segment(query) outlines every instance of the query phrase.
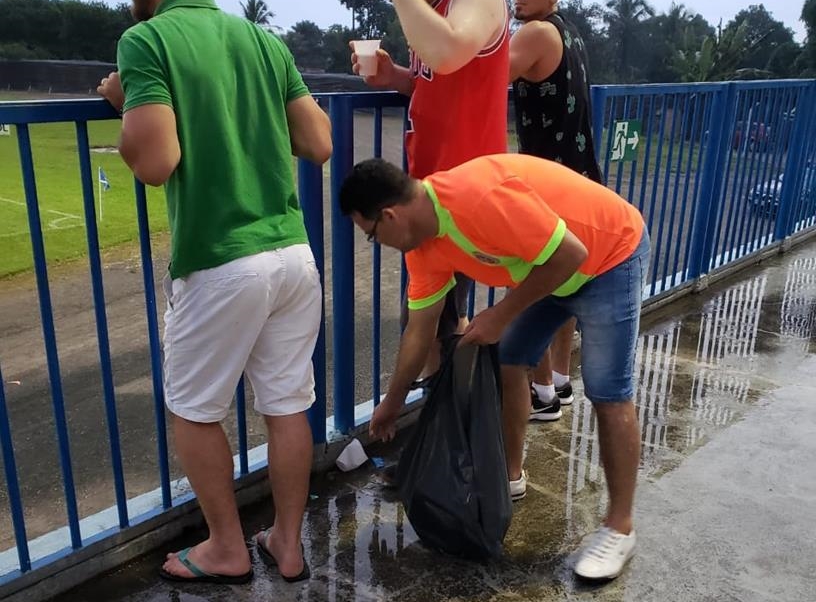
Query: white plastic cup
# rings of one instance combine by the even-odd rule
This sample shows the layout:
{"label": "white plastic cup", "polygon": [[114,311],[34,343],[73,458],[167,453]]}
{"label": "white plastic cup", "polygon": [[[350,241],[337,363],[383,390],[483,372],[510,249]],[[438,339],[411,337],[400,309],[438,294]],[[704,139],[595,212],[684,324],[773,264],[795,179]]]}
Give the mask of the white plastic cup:
{"label": "white plastic cup", "polygon": [[336,460],[336,465],[341,471],[346,472],[353,470],[361,466],[368,461],[368,457],[360,441],[355,438],[345,447]]}
{"label": "white plastic cup", "polygon": [[357,55],[357,61],[360,68],[359,73],[360,76],[373,76],[377,74],[377,51],[380,46],[380,40],[357,40],[353,42],[354,50]]}

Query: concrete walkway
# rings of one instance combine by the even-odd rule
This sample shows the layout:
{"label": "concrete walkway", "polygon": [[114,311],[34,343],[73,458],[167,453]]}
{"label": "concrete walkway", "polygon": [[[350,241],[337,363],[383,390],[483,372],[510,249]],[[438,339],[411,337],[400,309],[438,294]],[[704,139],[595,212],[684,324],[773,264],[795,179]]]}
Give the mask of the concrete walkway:
{"label": "concrete walkway", "polygon": [[[252,585],[228,587],[164,583],[155,575],[164,553],[199,541],[204,532],[192,532],[159,551],[58,598],[65,601],[353,601],[397,600],[401,602],[554,600],[643,601],[813,601],[816,590],[814,525],[816,520],[816,357],[813,339],[816,328],[816,244],[812,243],[644,318],[638,358],[640,377],[638,401],[644,443],[636,515],[640,551],[623,575],[613,583],[597,587],[577,582],[571,574],[575,548],[601,518],[606,500],[598,453],[595,418],[581,394],[557,424],[529,425],[527,465],[532,482],[526,499],[517,503],[503,561],[488,565],[463,562],[424,549],[392,494],[382,489],[373,466],[345,476],[334,472],[314,480],[303,537],[313,577],[307,584],[288,585],[258,562]],[[270,522],[271,509],[267,503],[244,510],[247,537]],[[371,452],[395,460],[397,446]]]}

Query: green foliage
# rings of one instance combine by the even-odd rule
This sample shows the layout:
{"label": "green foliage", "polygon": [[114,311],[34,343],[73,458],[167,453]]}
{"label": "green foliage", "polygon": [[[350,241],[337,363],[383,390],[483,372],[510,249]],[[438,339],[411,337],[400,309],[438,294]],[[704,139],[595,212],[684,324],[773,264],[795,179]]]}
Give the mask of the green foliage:
{"label": "green foliage", "polygon": [[300,21],[293,26],[282,38],[295,58],[296,64],[299,69],[315,70],[323,68],[325,62],[324,33],[316,24],[310,21]]}
{"label": "green foliage", "polygon": [[126,3],[112,8],[101,2],[81,2],[77,0],[0,0],[0,59],[60,59],[95,60],[115,62],[116,45],[121,34],[134,23]]}
{"label": "green foliage", "polygon": [[254,23],[260,25],[268,25],[271,19],[274,18],[274,13],[270,11],[265,1],[263,0],[247,0],[247,3],[241,2],[240,4],[244,13],[245,18]]}

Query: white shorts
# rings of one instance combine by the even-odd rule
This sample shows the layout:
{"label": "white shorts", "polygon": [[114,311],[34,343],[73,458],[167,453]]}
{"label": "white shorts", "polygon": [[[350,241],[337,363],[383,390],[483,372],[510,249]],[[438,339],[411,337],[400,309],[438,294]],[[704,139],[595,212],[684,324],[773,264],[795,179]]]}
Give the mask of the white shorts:
{"label": "white shorts", "polygon": [[204,423],[219,422],[227,416],[240,376],[245,372],[255,394],[255,409],[261,414],[275,416],[296,414],[309,408],[315,399],[312,357],[319,329],[322,309],[322,291],[314,258],[309,245],[299,244],[238,259],[211,269],[201,270],[173,281],[166,275],[163,286],[167,301],[164,338],[164,372],[166,405],[172,413],[191,421]]}

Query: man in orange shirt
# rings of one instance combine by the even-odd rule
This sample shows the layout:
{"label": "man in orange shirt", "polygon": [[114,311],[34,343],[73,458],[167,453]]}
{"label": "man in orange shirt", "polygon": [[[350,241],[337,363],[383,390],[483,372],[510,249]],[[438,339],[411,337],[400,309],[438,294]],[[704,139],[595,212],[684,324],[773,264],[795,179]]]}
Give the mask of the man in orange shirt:
{"label": "man in orange shirt", "polygon": [[599,439],[610,498],[606,520],[577,562],[575,572],[584,578],[605,579],[617,577],[634,551],[635,535],[632,523],[632,509],[640,451],[640,433],[634,406],[634,363],[642,290],[649,257],[649,239],[640,212],[610,190],[559,164],[531,156],[503,154],[477,158],[452,169],[415,180],[385,161],[374,159],[357,164],[340,191],[340,207],[370,239],[405,252],[409,277],[409,316],[387,395],[371,417],[371,437],[390,439],[412,381],[418,375],[434,337],[446,293],[454,287],[457,271],[486,285],[512,288],[500,302],[473,317],[461,343],[486,344],[500,342],[503,386],[503,426],[511,493],[518,500],[526,492],[526,475],[522,468],[524,435],[529,412],[528,368],[536,365],[559,327],[573,316],[581,326],[585,392],[593,404],[599,420]]}

